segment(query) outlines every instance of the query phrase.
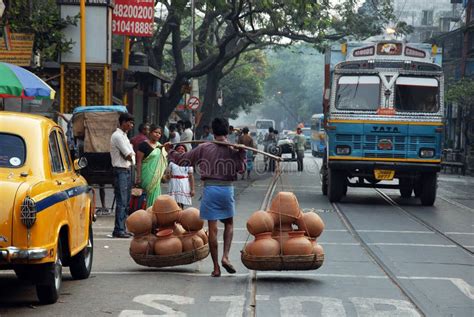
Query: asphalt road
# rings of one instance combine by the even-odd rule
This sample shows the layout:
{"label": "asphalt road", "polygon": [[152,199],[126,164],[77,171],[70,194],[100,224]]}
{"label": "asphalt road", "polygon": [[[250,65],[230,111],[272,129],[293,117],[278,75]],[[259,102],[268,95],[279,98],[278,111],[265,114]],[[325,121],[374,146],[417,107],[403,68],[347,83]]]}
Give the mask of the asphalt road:
{"label": "asphalt road", "polygon": [[[190,265],[160,269],[147,268],[135,264],[128,254],[130,240],[109,238],[113,225],[113,216],[100,216],[94,226],[95,249],[93,272],[88,280],[72,281],[66,268],[59,303],[42,307],[37,302],[34,286],[16,279],[13,271],[0,271],[0,316],[236,316],[253,315],[261,316],[474,316],[474,276],[472,252],[474,248],[474,178],[440,174],[438,197],[433,207],[422,207],[416,199],[401,199],[397,190],[351,189],[341,203],[333,205],[321,193],[318,170],[319,159],[314,159],[307,153],[304,173],[296,173],[296,162],[285,163],[285,172],[276,190],[295,191],[302,209],[315,209],[325,221],[326,227],[318,242],[324,247],[326,259],[322,267],[317,271],[256,272],[256,280],[240,261],[240,251],[249,237],[244,224],[251,213],[259,208],[271,178],[269,173],[254,174],[252,180],[239,181],[236,186],[237,200],[237,213],[231,259],[238,272],[233,275],[225,273],[219,278],[210,277],[212,266],[210,258]],[[107,200],[110,207],[112,195],[108,194]],[[250,306],[254,295],[256,307]],[[196,198],[194,202],[197,207],[199,202]]]}

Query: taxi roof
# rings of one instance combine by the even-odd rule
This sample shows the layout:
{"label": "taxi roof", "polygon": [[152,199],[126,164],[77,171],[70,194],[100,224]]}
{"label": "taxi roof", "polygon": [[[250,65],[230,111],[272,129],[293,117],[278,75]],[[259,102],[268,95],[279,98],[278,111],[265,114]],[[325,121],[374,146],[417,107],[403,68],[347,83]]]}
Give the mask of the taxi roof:
{"label": "taxi roof", "polygon": [[15,112],[8,112],[0,111],[0,132],[8,132],[18,134],[20,135],[35,134],[34,130],[42,128],[42,127],[49,128],[58,125],[50,119],[43,116],[25,113]]}

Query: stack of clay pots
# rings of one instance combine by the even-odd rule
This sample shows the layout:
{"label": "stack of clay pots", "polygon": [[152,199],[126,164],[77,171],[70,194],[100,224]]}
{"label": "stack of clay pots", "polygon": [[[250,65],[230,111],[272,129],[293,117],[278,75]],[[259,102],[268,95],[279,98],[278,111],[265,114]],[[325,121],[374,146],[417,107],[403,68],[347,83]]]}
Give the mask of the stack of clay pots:
{"label": "stack of clay pots", "polygon": [[206,233],[203,229],[204,222],[199,216],[199,210],[195,208],[189,208],[182,210],[171,196],[167,195],[161,195],[155,201],[153,205],[146,210],[138,210],[128,217],[126,223],[128,230],[134,234],[130,247],[130,253],[134,255],[149,255],[166,256],[177,255],[197,249],[208,243],[208,238]]}
{"label": "stack of clay pots", "polygon": [[[321,246],[317,244],[316,239],[322,232],[324,228],[324,224],[321,218],[315,212],[309,212],[303,213],[300,209],[296,196],[290,192],[280,192],[274,198],[268,211],[255,211],[247,221],[247,228],[250,233],[255,236],[255,240],[247,244],[245,248],[246,253],[253,256],[291,256],[322,255],[324,252]],[[292,226],[297,226],[297,230]]]}

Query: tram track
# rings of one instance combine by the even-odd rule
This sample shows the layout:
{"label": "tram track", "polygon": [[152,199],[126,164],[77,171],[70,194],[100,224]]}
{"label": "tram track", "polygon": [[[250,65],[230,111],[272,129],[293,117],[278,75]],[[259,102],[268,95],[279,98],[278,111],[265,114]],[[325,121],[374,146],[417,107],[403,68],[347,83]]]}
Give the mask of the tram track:
{"label": "tram track", "polygon": [[[338,203],[331,203],[334,210],[338,216],[344,226],[350,234],[360,245],[368,255],[384,273],[390,280],[400,291],[403,295],[413,306],[421,316],[426,316],[423,308],[423,304],[418,300],[414,293],[404,286],[402,281],[392,271],[384,261],[364,240],[352,223],[343,210],[339,208]],[[315,158],[313,158],[314,162],[318,168],[320,168],[319,161]]]}
{"label": "tram track", "polygon": [[411,212],[405,209],[401,206],[385,193],[379,189],[375,189],[375,191],[389,204],[399,210],[411,219],[420,224],[429,230],[437,234],[463,250],[473,257],[474,251],[471,250],[455,240],[440,230],[430,224],[421,218],[415,215]]}
{"label": "tram track", "polygon": [[[246,294],[245,299],[245,305],[246,309],[244,312],[244,316],[249,317],[256,317],[257,292],[257,271],[253,270],[249,270],[248,285]],[[260,210],[266,210],[271,201],[271,197],[272,197],[277,185],[277,182],[282,172],[278,164],[276,170],[264,196],[262,202],[260,206]]]}
{"label": "tram track", "polygon": [[382,258],[374,252],[372,248],[367,244],[358,232],[344,212],[338,207],[338,203],[332,203],[333,208],[343,224],[351,235],[360,245],[369,256],[380,268],[384,273],[391,281],[401,292],[420,314],[422,316],[426,316],[423,309],[423,305],[411,291],[403,285],[402,281],[398,278],[384,262]]}

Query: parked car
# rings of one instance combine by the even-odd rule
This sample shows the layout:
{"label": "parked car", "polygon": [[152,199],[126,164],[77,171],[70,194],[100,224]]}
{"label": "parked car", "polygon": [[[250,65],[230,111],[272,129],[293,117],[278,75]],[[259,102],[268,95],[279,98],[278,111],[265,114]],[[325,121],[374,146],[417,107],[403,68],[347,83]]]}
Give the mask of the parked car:
{"label": "parked car", "polygon": [[62,278],[62,268],[68,266],[73,279],[84,279],[89,277],[92,268],[93,252],[93,235],[92,228],[94,204],[93,191],[84,178],[77,172],[88,163],[84,158],[72,161],[63,131],[56,123],[45,117],[22,113],[0,112],[0,186],[2,194],[0,196],[0,269],[13,269],[19,278],[31,280],[36,286],[37,295],[41,303],[54,303],[58,300]]}

